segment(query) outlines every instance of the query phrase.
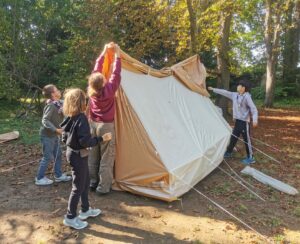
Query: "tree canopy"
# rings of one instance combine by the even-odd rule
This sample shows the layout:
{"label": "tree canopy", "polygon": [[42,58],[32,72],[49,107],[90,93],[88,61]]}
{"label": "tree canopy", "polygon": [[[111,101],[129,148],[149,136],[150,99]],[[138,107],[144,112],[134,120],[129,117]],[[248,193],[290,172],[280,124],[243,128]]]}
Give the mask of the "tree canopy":
{"label": "tree canopy", "polygon": [[300,0],[283,1],[257,0],[150,0],[146,1],[138,0],[74,0],[70,1],[60,0],[2,0],[0,6],[0,97],[11,99],[18,98],[29,86],[40,87],[51,82],[62,87],[75,86],[86,87],[86,77],[90,72],[94,61],[105,43],[111,41],[117,42],[121,48],[135,58],[155,68],[160,68],[174,64],[194,54],[198,54],[210,73],[209,82],[228,89],[241,77],[247,77],[254,87],[258,87],[255,94],[260,98],[265,98],[266,106],[271,106],[277,97],[289,95],[295,96],[299,95],[299,73]]}

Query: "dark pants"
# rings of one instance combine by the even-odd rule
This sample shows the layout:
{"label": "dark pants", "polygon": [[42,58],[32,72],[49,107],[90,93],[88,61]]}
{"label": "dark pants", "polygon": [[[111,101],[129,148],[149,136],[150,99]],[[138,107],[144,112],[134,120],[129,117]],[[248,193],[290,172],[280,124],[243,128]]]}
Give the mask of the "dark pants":
{"label": "dark pants", "polygon": [[230,142],[227,148],[227,152],[230,153],[232,153],[233,149],[237,142],[237,141],[241,134],[242,134],[243,139],[244,141],[247,154],[247,157],[253,157],[253,153],[252,148],[250,137],[250,123],[241,120],[237,120],[236,119],[235,124],[231,137]]}
{"label": "dark pants", "polygon": [[70,194],[68,205],[67,218],[71,219],[77,217],[77,207],[81,197],[81,206],[82,212],[88,211],[89,207],[88,195],[90,182],[88,164],[88,157],[82,158],[77,153],[72,151],[68,148],[67,150],[66,157],[72,168],[72,190]]}

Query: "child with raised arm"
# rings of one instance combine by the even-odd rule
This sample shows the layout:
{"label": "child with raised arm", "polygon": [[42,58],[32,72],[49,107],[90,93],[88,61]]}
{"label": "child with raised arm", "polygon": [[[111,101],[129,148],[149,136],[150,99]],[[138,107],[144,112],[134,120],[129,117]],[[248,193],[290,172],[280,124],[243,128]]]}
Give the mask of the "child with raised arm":
{"label": "child with raised arm", "polygon": [[[81,221],[91,217],[96,217],[101,213],[101,209],[94,209],[90,208],[88,197],[89,187],[90,182],[88,164],[88,150],[87,148],[96,146],[103,141],[109,141],[111,138],[111,133],[107,133],[101,136],[95,137],[91,137],[89,124],[86,116],[84,113],[86,110],[86,98],[84,92],[79,89],[71,89],[66,92],[63,108],[64,115],[68,117],[61,124],[63,131],[63,140],[67,146],[66,157],[72,168],[72,190],[70,194],[68,205],[68,210],[63,222],[67,226],[77,229],[85,228],[88,224],[86,221]],[[81,209],[77,218],[77,206],[81,198]]]}
{"label": "child with raised arm", "polygon": [[250,120],[252,115],[253,123],[253,127],[257,127],[258,121],[258,112],[256,107],[252,100],[250,92],[250,87],[247,81],[241,80],[237,87],[237,92],[231,92],[226,90],[209,87],[208,86],[208,90],[212,90],[213,92],[224,96],[232,100],[233,120],[234,118],[235,123],[231,137],[230,142],[224,155],[224,158],[228,158],[232,156],[233,149],[237,142],[238,138],[242,135],[247,153],[247,157],[240,161],[245,164],[251,164],[255,163],[255,158],[254,160],[253,154],[250,136]]}
{"label": "child with raised arm", "polygon": [[[95,190],[100,195],[108,193],[111,188],[113,177],[113,170],[115,158],[115,129],[114,125],[115,105],[115,94],[121,82],[121,67],[120,50],[119,46],[113,43],[105,45],[104,49],[96,61],[94,69],[88,80],[88,90],[89,102],[88,113],[92,136],[100,136],[107,132],[112,132],[112,140],[100,144],[91,150],[89,156],[89,164],[91,184],[90,186],[91,190]],[[112,66],[112,72],[108,81],[102,72],[105,55],[106,55],[108,51],[114,54],[114,62]]]}

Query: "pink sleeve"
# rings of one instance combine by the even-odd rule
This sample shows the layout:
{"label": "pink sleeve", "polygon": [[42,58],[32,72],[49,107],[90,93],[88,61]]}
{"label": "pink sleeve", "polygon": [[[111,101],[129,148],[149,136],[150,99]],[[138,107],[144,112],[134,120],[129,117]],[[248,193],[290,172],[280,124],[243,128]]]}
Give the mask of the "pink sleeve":
{"label": "pink sleeve", "polygon": [[97,72],[103,73],[102,72],[103,64],[104,60],[104,56],[102,55],[100,55],[96,60],[96,62],[93,70],[92,73]]}
{"label": "pink sleeve", "polygon": [[113,71],[108,83],[107,83],[105,87],[109,96],[114,96],[114,95],[118,88],[120,84],[121,80],[121,59],[119,58],[117,58],[114,64]]}

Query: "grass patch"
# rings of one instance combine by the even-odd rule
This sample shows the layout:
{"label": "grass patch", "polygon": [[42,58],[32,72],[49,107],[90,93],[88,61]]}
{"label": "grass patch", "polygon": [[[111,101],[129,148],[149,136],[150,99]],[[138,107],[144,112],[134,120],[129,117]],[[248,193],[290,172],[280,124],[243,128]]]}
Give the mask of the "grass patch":
{"label": "grass patch", "polygon": [[274,238],[275,243],[277,244],[278,242],[278,244],[283,242],[284,240],[285,242],[285,237],[282,235],[276,235]]}
{"label": "grass patch", "polygon": [[246,207],[244,204],[239,204],[238,209],[239,212],[242,213],[247,213],[248,211],[247,205]]}
{"label": "grass patch", "polygon": [[296,217],[300,218],[300,206],[299,206],[295,208],[293,212]]}
{"label": "grass patch", "polygon": [[[279,99],[275,99],[274,104],[273,104],[275,108],[299,108],[300,106],[300,98],[283,98]],[[257,107],[261,107],[260,108],[264,106],[264,100],[260,99],[254,99],[254,101]]]}
{"label": "grass patch", "polygon": [[226,182],[222,185],[220,185],[215,187],[211,190],[211,194],[212,193],[215,195],[222,195],[228,192],[229,192],[231,185],[230,183]]}
{"label": "grass patch", "polygon": [[0,117],[0,134],[10,132],[15,130],[20,132],[20,138],[18,142],[26,144],[32,144],[39,143],[39,130],[41,123],[41,117],[37,115],[31,115],[24,118],[16,118],[16,114],[20,105],[15,102],[11,103],[0,101],[0,108],[1,112]]}
{"label": "grass patch", "polygon": [[282,220],[278,218],[274,217],[272,218],[271,218],[270,222],[270,226],[273,227],[278,227],[282,224]]}

